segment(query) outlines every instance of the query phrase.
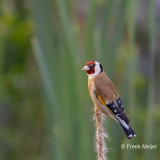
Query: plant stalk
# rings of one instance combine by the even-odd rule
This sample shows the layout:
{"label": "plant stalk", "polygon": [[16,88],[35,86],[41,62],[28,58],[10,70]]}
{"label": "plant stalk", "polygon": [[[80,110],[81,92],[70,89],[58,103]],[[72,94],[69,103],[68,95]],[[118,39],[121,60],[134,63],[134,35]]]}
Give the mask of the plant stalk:
{"label": "plant stalk", "polygon": [[108,151],[108,149],[106,145],[105,139],[108,138],[108,135],[105,130],[103,126],[103,123],[105,119],[105,115],[98,109],[95,106],[94,111],[94,118],[96,122],[96,136],[95,134],[96,143],[97,159],[98,160],[108,160],[107,156],[106,158],[106,154]]}

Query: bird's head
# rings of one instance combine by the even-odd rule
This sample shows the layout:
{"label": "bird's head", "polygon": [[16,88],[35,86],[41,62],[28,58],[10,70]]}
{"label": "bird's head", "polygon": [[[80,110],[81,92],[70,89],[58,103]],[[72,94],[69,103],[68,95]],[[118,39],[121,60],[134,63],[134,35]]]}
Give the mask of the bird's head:
{"label": "bird's head", "polygon": [[103,71],[102,65],[98,62],[96,61],[90,61],[86,63],[86,65],[80,70],[86,70],[87,73],[89,77],[93,77],[97,75]]}

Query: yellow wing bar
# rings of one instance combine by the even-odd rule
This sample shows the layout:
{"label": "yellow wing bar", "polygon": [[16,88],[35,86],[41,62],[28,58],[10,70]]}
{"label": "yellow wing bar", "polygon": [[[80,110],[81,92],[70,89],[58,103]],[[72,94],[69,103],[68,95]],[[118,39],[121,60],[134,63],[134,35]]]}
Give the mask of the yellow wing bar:
{"label": "yellow wing bar", "polygon": [[106,100],[101,97],[102,96],[97,95],[98,100],[105,106],[106,106]]}
{"label": "yellow wing bar", "polygon": [[109,102],[101,97],[102,96],[97,95],[97,97],[101,104],[103,104],[107,109],[108,107],[108,111],[109,109],[112,114],[114,112],[107,106],[107,102]]}

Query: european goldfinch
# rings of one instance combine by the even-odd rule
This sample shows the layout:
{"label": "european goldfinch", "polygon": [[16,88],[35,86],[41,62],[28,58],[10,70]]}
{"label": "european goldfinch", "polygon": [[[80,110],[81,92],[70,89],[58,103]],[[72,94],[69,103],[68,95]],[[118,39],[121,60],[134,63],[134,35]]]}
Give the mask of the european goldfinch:
{"label": "european goldfinch", "polygon": [[86,64],[82,69],[82,70],[86,70],[88,77],[88,88],[90,96],[95,106],[96,107],[103,113],[109,116],[117,121],[122,127],[128,139],[132,139],[130,138],[137,135],[135,133],[129,125],[130,122],[126,115],[120,98],[113,84],[109,78],[107,76],[103,70],[102,66],[99,62],[95,61],[90,61],[86,63]]}

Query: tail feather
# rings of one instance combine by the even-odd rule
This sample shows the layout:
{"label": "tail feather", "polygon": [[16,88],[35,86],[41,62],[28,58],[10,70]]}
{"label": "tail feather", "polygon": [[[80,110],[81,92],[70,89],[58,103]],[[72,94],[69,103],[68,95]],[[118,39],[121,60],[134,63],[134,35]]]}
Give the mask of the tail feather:
{"label": "tail feather", "polygon": [[128,125],[128,128],[127,128],[120,123],[120,124],[122,127],[128,139],[132,139],[131,138],[136,136],[136,135],[132,128]]}
{"label": "tail feather", "polygon": [[129,125],[130,124],[128,124],[123,120],[119,117],[117,115],[116,119],[118,122],[122,127],[128,139],[132,139],[131,138],[136,136],[135,132],[133,130]]}

